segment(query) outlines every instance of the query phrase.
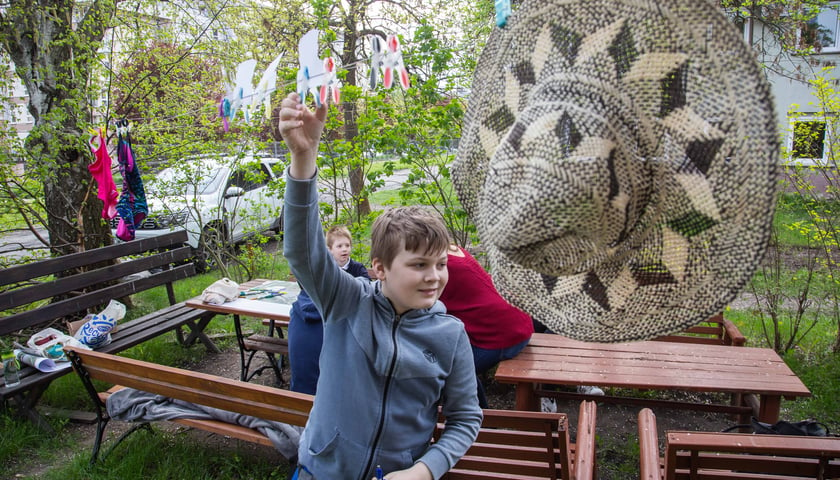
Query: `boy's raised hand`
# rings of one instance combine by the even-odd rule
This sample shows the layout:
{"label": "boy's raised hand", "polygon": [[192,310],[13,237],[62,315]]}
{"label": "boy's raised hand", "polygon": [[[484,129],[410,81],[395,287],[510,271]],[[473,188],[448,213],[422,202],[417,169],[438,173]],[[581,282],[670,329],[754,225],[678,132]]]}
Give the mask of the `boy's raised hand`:
{"label": "boy's raised hand", "polygon": [[291,152],[291,163],[289,172],[291,176],[297,179],[309,179],[315,175],[317,154],[320,137],[323,131],[327,112],[327,107],[323,105],[314,111],[309,110],[306,106],[301,104],[297,93],[290,93],[281,103],[280,117],[278,125],[281,134]]}

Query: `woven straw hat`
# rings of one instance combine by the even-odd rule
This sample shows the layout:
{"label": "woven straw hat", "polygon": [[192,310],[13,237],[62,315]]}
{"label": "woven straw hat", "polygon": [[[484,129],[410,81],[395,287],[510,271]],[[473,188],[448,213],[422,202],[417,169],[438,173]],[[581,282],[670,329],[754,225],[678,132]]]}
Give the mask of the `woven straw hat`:
{"label": "woven straw hat", "polygon": [[513,14],[506,27],[494,31],[479,59],[453,177],[460,200],[477,225],[480,240],[488,252],[495,284],[502,295],[558,333],[578,340],[605,342],[645,339],[685,329],[719,312],[740,292],[759,264],[768,242],[779,172],[778,142],[769,87],[741,36],[713,4],[703,0],[526,0]]}

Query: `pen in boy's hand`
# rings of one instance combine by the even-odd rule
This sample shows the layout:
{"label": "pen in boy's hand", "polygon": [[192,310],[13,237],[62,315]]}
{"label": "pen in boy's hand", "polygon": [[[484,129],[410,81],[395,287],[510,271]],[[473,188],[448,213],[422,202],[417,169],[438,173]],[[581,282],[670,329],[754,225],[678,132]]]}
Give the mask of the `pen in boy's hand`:
{"label": "pen in boy's hand", "polygon": [[377,466],[375,470],[375,476],[376,480],[384,480],[384,476],[382,468],[378,465]]}

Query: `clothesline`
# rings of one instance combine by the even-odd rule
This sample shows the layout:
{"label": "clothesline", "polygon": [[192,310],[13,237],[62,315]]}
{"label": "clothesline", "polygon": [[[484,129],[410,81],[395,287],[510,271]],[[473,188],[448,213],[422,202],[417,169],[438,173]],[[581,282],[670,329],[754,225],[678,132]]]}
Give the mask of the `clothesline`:
{"label": "clothesline", "polygon": [[[188,116],[194,116],[209,107],[215,110],[218,104],[218,100],[215,100],[207,102],[203,105],[192,110],[178,114],[162,117],[153,117],[159,121],[165,121]],[[287,81],[274,88],[266,91],[267,94],[271,94],[277,91],[287,91],[290,87],[294,88],[296,85],[296,81]],[[361,60],[351,63],[345,66],[340,67],[339,70],[348,71],[355,68],[360,64],[367,64],[367,60]],[[150,117],[126,117],[125,119],[133,123],[150,121]],[[258,92],[254,92],[247,95],[243,95],[243,99],[249,99],[255,96]],[[319,74],[312,77],[319,77],[327,74]],[[213,116],[218,116],[214,111]]]}

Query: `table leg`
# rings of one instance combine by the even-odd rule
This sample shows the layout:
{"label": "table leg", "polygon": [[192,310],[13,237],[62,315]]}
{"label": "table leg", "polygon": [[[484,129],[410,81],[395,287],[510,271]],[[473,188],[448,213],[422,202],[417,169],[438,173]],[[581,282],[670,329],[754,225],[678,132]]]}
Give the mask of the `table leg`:
{"label": "table leg", "polygon": [[245,354],[246,350],[244,343],[244,339],[242,331],[240,316],[234,313],[233,317],[235,330],[240,356],[240,381],[247,381],[248,371],[250,363],[250,357],[246,364]]}
{"label": "table leg", "polygon": [[538,411],[539,409],[538,400],[534,393],[535,385],[527,382],[521,382],[516,384],[515,390],[516,394],[515,405],[516,410],[527,411]]}
{"label": "table leg", "polygon": [[190,328],[190,333],[184,341],[184,345],[191,345],[197,340],[201,341],[210,352],[217,353],[222,353],[219,349],[204,332],[204,330],[209,323],[211,319],[215,316],[215,312],[210,312],[200,318],[198,322],[190,322],[185,324]]}
{"label": "table leg", "polygon": [[781,396],[777,395],[760,394],[760,404],[758,420],[767,423],[775,423],[779,420],[779,416],[781,404]]}

